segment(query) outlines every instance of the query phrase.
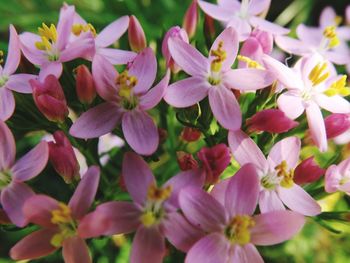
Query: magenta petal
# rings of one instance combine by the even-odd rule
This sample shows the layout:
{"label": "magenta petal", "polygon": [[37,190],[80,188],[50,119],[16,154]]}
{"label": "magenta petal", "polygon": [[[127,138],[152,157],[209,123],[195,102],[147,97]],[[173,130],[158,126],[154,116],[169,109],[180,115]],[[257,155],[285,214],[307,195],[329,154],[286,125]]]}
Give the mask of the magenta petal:
{"label": "magenta petal", "polygon": [[167,239],[178,249],[186,253],[193,245],[196,242],[204,236],[204,232],[190,224],[188,220],[184,216],[177,212],[167,213],[167,219],[163,224],[164,229],[164,233]]}
{"label": "magenta petal", "polygon": [[26,154],[15,163],[11,170],[13,174],[13,178],[18,181],[26,181],[38,175],[45,167],[48,161],[49,153],[48,145],[46,141],[41,141],[36,147]]}
{"label": "magenta petal", "polygon": [[92,262],[87,244],[86,243],[83,239],[77,236],[74,236],[64,240],[63,245],[62,243],[63,248],[62,252],[64,260],[65,263],[88,263]]}
{"label": "magenta petal", "polygon": [[322,153],[328,149],[326,131],[324,120],[320,109],[318,105],[312,102],[306,109],[306,114],[309,127],[312,138],[314,142],[318,147]]}
{"label": "magenta petal", "polygon": [[88,214],[79,222],[78,231],[79,236],[83,238],[87,238],[96,237],[102,235],[125,234],[135,231],[140,224],[140,220],[141,212],[134,204],[130,202],[117,201],[111,201],[98,206],[94,212]]}
{"label": "magenta petal", "polygon": [[187,187],[180,192],[179,199],[180,206],[187,219],[195,226],[198,227],[207,232],[220,231],[224,228],[227,218],[226,212],[224,208],[215,198],[211,196],[200,188],[196,187]]}
{"label": "magenta petal", "polygon": [[123,50],[111,48],[99,48],[97,51],[98,54],[108,60],[111,64],[116,65],[123,65],[133,61],[137,55],[137,53],[130,51]]}
{"label": "magenta petal", "polygon": [[123,16],[111,23],[100,32],[95,39],[95,42],[98,47],[106,47],[111,45],[115,42],[124,34],[128,27],[129,23],[129,17],[127,16]]}
{"label": "magenta petal", "polygon": [[13,165],[15,159],[16,149],[14,138],[11,131],[4,122],[0,120],[0,169],[1,171],[5,170],[9,168]]}
{"label": "magenta petal", "polygon": [[155,180],[152,172],[145,161],[141,157],[136,154],[131,152],[126,152],[124,156],[122,168],[122,173],[123,177],[126,187],[134,202],[142,205],[145,201],[147,196],[147,192],[150,185],[155,185]]}
{"label": "magenta petal", "polygon": [[27,224],[27,219],[23,213],[22,209],[23,209],[24,204],[30,197],[34,195],[34,193],[28,186],[23,183],[12,182],[8,187],[4,188],[1,192],[1,203],[5,211],[12,222],[17,226],[22,227]]}
{"label": "magenta petal", "polygon": [[[257,263],[264,263],[264,261],[256,247],[252,244],[248,243],[242,247],[243,251],[243,253],[242,253],[245,257],[245,261],[242,261],[248,263],[252,262]],[[236,247],[237,249],[237,246]]]}
{"label": "magenta petal", "polygon": [[32,93],[32,88],[30,84],[29,85],[29,80],[34,79],[36,79],[38,76],[30,74],[14,74],[16,75],[11,75],[7,83],[6,82],[6,87],[11,90],[21,93],[28,93],[26,94]]}
{"label": "magenta petal", "polygon": [[72,126],[69,131],[72,136],[79,138],[84,138],[86,139],[91,138],[95,138],[108,133],[113,130],[120,121],[122,116],[119,106],[113,103],[106,102],[95,107],[82,114],[78,119]]}
{"label": "magenta petal", "polygon": [[223,86],[215,87],[209,90],[209,100],[210,106],[214,116],[221,125],[225,128],[231,130],[238,130],[241,126],[242,118],[241,114],[240,107],[232,91]]}
{"label": "magenta petal", "polygon": [[20,41],[17,33],[16,30],[12,24],[9,27],[10,34],[10,38],[8,46],[9,47],[8,51],[8,55],[6,61],[3,71],[4,74],[8,75],[12,75],[16,70],[19,64],[21,56],[20,49]]}
{"label": "magenta petal", "polygon": [[133,263],[150,263],[148,262],[157,263],[162,263],[166,252],[164,236],[161,234],[157,228],[147,228],[140,226],[137,230],[136,234],[134,238],[131,251],[130,262]]}
{"label": "magenta petal", "polygon": [[213,189],[210,191],[210,195],[212,196],[224,206],[225,204],[225,200],[226,190],[230,181],[231,177],[225,179],[220,181],[214,185]]}
{"label": "magenta petal", "polygon": [[135,109],[124,113],[122,121],[122,128],[124,136],[130,147],[138,153],[142,155],[150,155],[154,153],[157,149],[159,142],[159,136],[158,132],[157,127],[152,118],[144,111]]}
{"label": "magenta petal", "polygon": [[15,108],[15,101],[14,97],[12,93],[13,92],[6,88],[0,88],[0,120],[1,120],[5,121],[11,117],[14,112]]}
{"label": "magenta petal", "polygon": [[85,215],[92,203],[95,197],[98,187],[100,176],[100,170],[98,166],[91,166],[88,170],[83,176],[83,177],[75,191],[69,203],[69,207],[71,208],[72,214],[75,219],[81,219]]}
{"label": "magenta petal", "polygon": [[255,225],[251,231],[251,241],[253,244],[266,246],[267,245],[272,245],[280,243],[290,239],[301,230],[305,222],[305,218],[301,214],[290,211],[274,211],[272,212],[266,213],[254,216]]}
{"label": "magenta petal", "polygon": [[39,80],[43,81],[45,80],[47,76],[52,75],[59,79],[61,75],[63,70],[63,66],[61,62],[55,61],[54,62],[44,63],[46,64],[42,65],[39,73]]}
{"label": "magenta petal", "polygon": [[249,21],[250,21],[251,25],[260,30],[265,31],[271,33],[275,35],[284,35],[289,33],[290,31],[289,29],[285,28],[274,23],[268,21],[259,17],[254,16],[252,17],[251,17]]}
{"label": "magenta petal", "polygon": [[294,184],[292,188],[286,188],[280,187],[278,191],[278,193],[281,199],[286,206],[290,209],[297,212],[307,216],[313,216],[317,215],[321,213],[321,208],[315,200],[301,187],[295,184]]}
{"label": "magenta petal", "polygon": [[187,254],[185,261],[187,263],[214,263],[212,262],[223,263],[228,262],[229,256],[230,243],[223,234],[219,233],[212,233],[201,239],[191,248]]}
{"label": "magenta petal", "polygon": [[41,229],[30,234],[18,242],[15,246],[11,248],[10,253],[10,257],[15,260],[21,260],[34,259],[48,255],[55,251],[57,248],[53,247],[50,242],[53,236],[53,235],[57,233],[57,229]]}
{"label": "magenta petal", "polygon": [[259,201],[259,205],[260,211],[263,213],[278,210],[285,210],[285,208],[276,191],[272,190],[263,190],[260,192]]}
{"label": "magenta petal", "polygon": [[294,169],[297,165],[299,158],[301,147],[301,141],[298,137],[292,136],[294,137],[288,137],[280,141],[274,145],[270,151],[269,155],[267,159],[270,165],[270,167],[275,167],[280,164],[281,164],[282,161],[286,161],[288,166],[290,169]]}
{"label": "magenta petal", "polygon": [[249,163],[242,166],[234,176],[230,178],[230,181],[227,187],[225,195],[225,207],[229,213],[230,217],[243,214],[249,215],[253,214],[256,208],[258,200],[259,192],[259,181],[257,173],[256,168],[253,164]]}

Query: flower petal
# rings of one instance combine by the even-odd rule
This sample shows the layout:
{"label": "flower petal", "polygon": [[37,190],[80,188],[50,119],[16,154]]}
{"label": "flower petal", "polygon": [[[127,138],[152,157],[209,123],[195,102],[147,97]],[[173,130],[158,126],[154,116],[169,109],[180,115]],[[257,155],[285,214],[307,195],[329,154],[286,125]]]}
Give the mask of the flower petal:
{"label": "flower petal", "polygon": [[116,65],[123,65],[133,61],[136,58],[137,54],[137,53],[130,51],[123,50],[119,49],[109,48],[99,48],[97,51],[98,55],[102,56],[110,62],[111,64]]}
{"label": "flower petal", "polygon": [[246,19],[244,19],[238,16],[232,16],[231,14],[231,17],[227,25],[227,27],[233,27],[237,31],[239,39],[239,41],[244,41],[250,36],[252,28],[251,27],[248,20]]}
{"label": "flower petal", "polygon": [[63,70],[63,66],[61,62],[55,61],[53,62],[51,62],[43,64],[40,69],[39,76],[39,80],[43,82],[46,78],[47,76],[52,75],[59,79],[61,75]]}
{"label": "flower petal", "polygon": [[16,151],[16,147],[14,138],[11,131],[3,121],[0,121],[0,169],[1,171],[9,169],[13,164],[15,159]]}
{"label": "flower petal", "polygon": [[274,145],[270,151],[267,161],[269,162],[271,168],[275,168],[277,165],[281,164],[282,161],[286,161],[288,165],[289,169],[294,169],[297,165],[299,158],[301,147],[301,141],[298,137],[292,136],[294,137],[288,137],[280,141]]}
{"label": "flower petal", "polygon": [[290,31],[290,30],[279,25],[268,21],[259,17],[255,16],[251,16],[249,20],[251,25],[260,30],[271,33],[275,35],[285,35],[289,33]]}
{"label": "flower petal", "polygon": [[323,33],[321,28],[305,26],[304,24],[300,24],[296,29],[296,32],[299,39],[304,43],[317,47],[319,46],[321,42],[323,37]]}
{"label": "flower petal", "polygon": [[20,42],[19,37],[13,25],[12,24],[9,26],[10,38],[8,46],[9,47],[8,52],[8,56],[7,56],[5,65],[3,71],[4,74],[8,75],[12,75],[16,70],[19,64],[21,56],[20,49]]}
{"label": "flower petal", "polygon": [[287,52],[293,54],[301,56],[307,55],[312,53],[312,49],[310,46],[303,42],[297,39],[294,39],[290,37],[284,36],[278,36],[275,38],[275,42],[278,47]]}
{"label": "flower petal", "polygon": [[91,56],[95,51],[95,47],[94,42],[95,44],[92,34],[89,32],[85,33],[82,33],[75,41],[70,43],[60,54],[60,61],[63,62],[67,62],[79,58],[91,57]]}
{"label": "flower petal", "polygon": [[272,190],[262,190],[261,192],[260,190],[259,202],[259,206],[260,210],[262,213],[279,210],[285,210],[285,208],[276,191]]}
{"label": "flower petal", "polygon": [[64,260],[65,263],[79,263],[81,262],[88,263],[92,262],[87,244],[86,243],[83,239],[77,236],[73,236],[64,240],[63,244],[63,248],[62,252]]}
{"label": "flower petal", "polygon": [[40,42],[41,40],[40,36],[37,35],[32,33],[27,32],[23,32],[19,37],[21,42],[21,49],[24,55],[32,64],[39,65],[43,65],[43,64],[48,62],[47,58],[45,58],[44,52],[40,50],[36,49],[35,44],[36,42]]}
{"label": "flower petal", "polygon": [[8,89],[6,87],[4,88],[0,88],[0,120],[5,121],[9,119],[13,114],[15,109],[15,100],[12,91]]}
{"label": "flower petal", "polygon": [[348,101],[342,97],[338,95],[332,96],[327,96],[323,94],[317,94],[316,98],[316,103],[322,108],[333,113],[350,113],[350,105]]}
{"label": "flower petal", "polygon": [[66,6],[61,8],[57,25],[57,33],[58,37],[57,42],[57,46],[59,50],[63,50],[66,46],[68,43],[71,32],[71,30],[73,25],[75,12],[75,7],[72,5],[68,5]]}
{"label": "flower petal", "polygon": [[256,247],[252,244],[248,243],[242,247],[244,252],[244,254],[246,258],[246,263],[252,262],[257,263],[264,263],[264,261]]}
{"label": "flower petal", "polygon": [[226,179],[220,181],[214,185],[214,186],[210,192],[211,197],[212,196],[224,206],[225,206],[225,200],[226,190],[230,181],[231,177],[227,178],[224,178]]}
{"label": "flower petal", "polygon": [[[226,8],[228,7],[228,5],[223,6],[222,4],[218,5],[210,3],[205,1],[199,0],[198,3],[198,4],[203,11],[205,13],[211,17],[217,20],[227,22],[232,18],[234,9],[230,8]],[[233,7],[234,6],[229,6],[231,7]]]}
{"label": "flower petal", "polygon": [[271,0],[251,0],[249,3],[249,13],[253,15],[257,15],[260,14],[268,9],[271,3]]}
{"label": "flower petal", "polygon": [[38,76],[30,74],[14,74],[16,75],[11,75],[7,83],[6,82],[6,87],[11,90],[21,93],[28,93],[26,94],[32,93],[32,88],[30,84],[29,85],[29,80],[33,79],[37,79]]}
{"label": "flower petal", "polygon": [[129,17],[127,16],[123,16],[111,23],[106,27],[96,36],[95,41],[97,47],[106,47],[111,45],[119,39],[126,31],[128,27],[129,23]]}
{"label": "flower petal", "polygon": [[322,28],[324,28],[331,25],[335,23],[335,18],[336,20],[337,15],[335,11],[332,6],[326,6],[322,11],[319,19],[319,23]]}
{"label": "flower petal", "polygon": [[317,145],[321,152],[323,152],[327,150],[327,139],[325,125],[321,110],[320,109],[318,105],[314,103],[310,103],[310,104],[306,109],[306,114],[310,132],[313,140],[316,145]]}
{"label": "flower petal", "polygon": [[305,108],[302,99],[298,96],[295,95],[290,92],[288,92],[281,94],[278,98],[277,103],[279,109],[284,112],[287,117],[293,120],[297,118],[304,112]]}

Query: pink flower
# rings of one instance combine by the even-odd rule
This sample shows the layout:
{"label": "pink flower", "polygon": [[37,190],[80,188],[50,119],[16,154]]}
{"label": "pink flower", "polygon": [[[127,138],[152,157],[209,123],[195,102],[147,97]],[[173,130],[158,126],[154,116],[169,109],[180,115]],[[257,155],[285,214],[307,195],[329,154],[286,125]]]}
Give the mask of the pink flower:
{"label": "pink flower", "polygon": [[153,120],[145,111],[157,105],[162,98],[169,81],[170,75],[168,71],[166,75],[155,87],[151,89],[150,88],[156,77],[157,63],[154,53],[150,48],[146,48],[141,52],[123,73],[119,74],[114,67],[102,55],[93,60],[92,71],[98,93],[106,102],[95,107],[82,114],[78,120],[73,125],[70,130],[70,134],[79,138],[95,138],[105,134],[113,130],[117,124],[121,122],[124,136],[129,145],[138,153],[144,155],[149,155],[156,151],[159,141],[159,137],[157,128]]}
{"label": "pink flower", "polygon": [[218,181],[221,174],[227,167],[230,163],[231,158],[230,154],[229,149],[225,144],[219,144],[210,148],[204,147],[197,153],[198,158],[202,161],[202,164],[205,169],[206,173],[206,177],[205,182],[207,184],[214,184]]}
{"label": "pink flower", "polygon": [[62,252],[65,263],[75,263],[82,262],[87,263],[92,262],[89,253],[88,248],[84,240],[77,231],[81,220],[83,219],[94,199],[98,187],[100,170],[97,166],[91,166],[88,171],[84,174],[82,179],[69,202],[68,205],[65,204],[45,195],[35,195],[28,199],[23,207],[23,211],[28,221],[42,227],[43,228],[30,234],[21,240],[11,249],[10,254],[11,258],[15,260],[27,260],[34,259],[51,254],[62,246],[63,248]]}
{"label": "pink flower", "polygon": [[[19,38],[15,29],[13,25],[10,25],[9,28],[10,34],[10,38],[8,46],[8,55],[4,67],[0,66],[0,119],[5,121],[11,117],[15,109],[15,100],[12,91],[23,93],[33,93],[28,81],[35,78],[36,80],[37,76],[29,74],[14,74],[16,71],[20,62],[21,55],[20,50],[20,43]],[[4,52],[0,51],[0,64],[2,64]]]}
{"label": "pink flower", "polygon": [[24,182],[36,177],[46,166],[48,159],[48,147],[47,143],[43,141],[17,161],[15,161],[16,147],[14,138],[10,130],[4,122],[0,121],[0,199],[0,203],[10,219],[15,225],[22,227],[26,225],[27,221],[23,215],[22,208],[26,200],[34,194],[34,193]]}
{"label": "pink flower", "polygon": [[205,263],[246,262],[259,263],[264,261],[254,245],[274,245],[285,241],[291,238],[300,231],[306,221],[303,216],[297,213],[290,211],[276,211],[254,215],[253,214],[256,208],[259,191],[259,181],[254,166],[250,164],[246,164],[232,177],[228,181],[224,200],[217,200],[206,192],[199,188],[191,187],[186,188],[180,192],[179,200],[181,208],[186,217],[193,225],[197,225],[205,231],[206,235],[197,241],[190,249],[187,254],[185,261],[187,263]]}
{"label": "pink flower", "polygon": [[282,35],[287,34],[289,30],[270,22],[263,19],[258,16],[268,9],[271,1],[269,0],[244,0],[240,3],[237,1],[218,1],[217,5],[207,2],[199,0],[198,3],[202,10],[208,15],[222,22],[227,27],[232,27],[236,29],[239,36],[239,40],[242,41],[246,40],[249,36],[251,32],[252,28],[257,28],[263,31],[271,32],[276,35]]}
{"label": "pink flower", "polygon": [[93,78],[91,73],[87,67],[87,66],[83,65],[79,65],[75,70],[76,74],[76,91],[80,102],[90,104],[95,99],[96,95],[96,90]]}
{"label": "pink flower", "polygon": [[255,164],[260,180],[259,208],[263,213],[278,210],[285,210],[284,204],[292,210],[307,216],[313,216],[319,214],[321,211],[320,207],[314,199],[301,187],[294,183],[293,179],[294,173],[294,169],[297,165],[299,157],[301,143],[299,138],[295,137],[288,137],[275,144],[272,148],[267,159],[265,157],[253,140],[241,131],[230,131],[229,136],[229,144],[234,157],[241,166],[250,163]]}
{"label": "pink flower", "polygon": [[283,111],[288,118],[295,119],[305,111],[312,138],[321,151],[327,151],[327,142],[326,131],[322,113],[320,109],[321,108],[334,113],[350,113],[350,103],[342,97],[350,94],[350,90],[346,85],[346,76],[336,76],[327,62],[322,59],[317,55],[305,58],[298,62],[292,70],[283,64],[265,55],[263,59],[266,67],[273,72],[278,80],[288,91],[279,96],[277,101],[279,109]]}
{"label": "pink flower", "polygon": [[190,77],[176,82],[170,85],[166,90],[164,98],[167,103],[175,107],[181,108],[188,107],[200,101],[208,95],[210,106],[214,115],[220,124],[226,129],[235,130],[239,129],[241,125],[241,114],[239,105],[231,89],[244,90],[255,90],[263,88],[271,84],[275,78],[267,71],[255,68],[231,70],[231,67],[235,60],[237,53],[239,44],[236,32],[231,26],[222,32],[217,38],[211,48],[207,59],[192,46],[185,42],[177,38],[170,38],[168,42],[170,52],[174,60]]}
{"label": "pink flower", "polygon": [[329,193],[334,193],[332,192],[340,191],[344,192],[349,195],[350,195],[350,158],[347,159],[342,161],[340,164],[336,165],[331,165],[327,170],[325,176],[325,191]]}
{"label": "pink flower", "polygon": [[272,133],[282,133],[286,132],[295,127],[300,123],[294,121],[287,117],[285,115],[281,110],[275,109],[269,109],[258,112],[246,121],[246,123],[250,132],[254,132],[256,131],[260,132],[265,131]]}
{"label": "pink flower", "polygon": [[140,52],[147,47],[147,43],[145,34],[141,25],[136,17],[132,15],[133,16],[130,16],[128,32],[128,38],[131,49],[136,52]]}
{"label": "pink flower", "polygon": [[73,25],[75,10],[74,6],[68,6],[61,9],[59,20],[56,28],[54,24],[48,26],[43,23],[39,30],[39,35],[27,32],[20,34],[21,47],[24,55],[32,64],[40,66],[40,71],[39,78],[44,79],[47,75],[52,74],[59,78],[62,73],[62,63],[81,57],[84,57],[92,51],[94,47],[93,35],[89,32],[85,32],[78,37],[74,42],[69,43],[69,39],[71,34],[71,30]]}
{"label": "pink flower", "polygon": [[183,187],[188,186],[194,186],[201,187],[203,183],[203,177],[200,173],[200,170],[193,170],[180,173],[172,178],[161,187],[158,187],[154,177],[146,162],[136,154],[129,152],[124,155],[122,170],[124,181],[127,189],[134,202],[113,201],[99,205],[96,210],[85,217],[79,226],[78,232],[84,237],[92,237],[101,235],[124,234],[130,233],[136,231],[131,251],[130,263],[146,263],[150,262],[161,263],[165,255],[165,237],[178,249],[182,251],[187,251],[196,240],[202,236],[202,232],[190,224],[177,210],[179,208],[178,199],[178,194]]}
{"label": "pink flower", "polygon": [[190,39],[191,38],[195,35],[195,33],[198,22],[198,15],[197,4],[198,6],[197,0],[193,0],[186,12],[183,21],[183,27],[187,33]]}
{"label": "pink flower", "polygon": [[324,175],[325,171],[325,169],[320,168],[318,164],[315,161],[313,156],[312,156],[308,158],[299,163],[294,172],[294,177],[293,179],[295,183],[300,185],[314,182],[320,179],[320,177]]}
{"label": "pink flower", "polygon": [[340,114],[336,113],[330,115],[325,118],[325,124],[327,136],[328,139],[331,139],[340,135],[344,133],[350,129],[350,114]]}

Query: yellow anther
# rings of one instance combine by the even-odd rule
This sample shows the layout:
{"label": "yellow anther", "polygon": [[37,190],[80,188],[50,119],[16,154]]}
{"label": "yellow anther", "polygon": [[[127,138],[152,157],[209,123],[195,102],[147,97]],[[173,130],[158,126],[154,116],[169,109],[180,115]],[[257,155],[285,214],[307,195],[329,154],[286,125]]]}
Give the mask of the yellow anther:
{"label": "yellow anther", "polygon": [[238,61],[239,60],[246,63],[248,67],[249,68],[264,69],[264,68],[261,64],[256,61],[251,59],[251,58],[245,56],[239,55],[237,57]]}
{"label": "yellow anther", "polygon": [[52,48],[52,44],[57,42],[57,32],[56,28],[54,24],[51,24],[49,28],[45,23],[42,23],[42,27],[39,27],[38,30],[39,34],[41,37],[41,41],[35,42],[35,45],[37,49],[45,51],[50,51]]}
{"label": "yellow anther", "polygon": [[0,64],[4,62],[3,56],[4,58],[4,53],[1,49],[0,51]]}
{"label": "yellow anther", "polygon": [[149,211],[144,212],[141,216],[140,219],[140,220],[143,225],[147,227],[149,227],[155,224],[156,220],[156,218],[153,212]]}
{"label": "yellow anther", "polygon": [[227,54],[225,50],[223,50],[223,41],[220,41],[216,50],[211,50],[211,51],[210,55],[215,57],[215,58],[211,63],[211,71],[215,72],[219,72],[221,70],[222,66],[222,62],[227,58]]}
{"label": "yellow anther", "polygon": [[74,24],[72,27],[72,33],[77,36],[79,36],[83,30],[83,25],[81,24]]}
{"label": "yellow anther", "polygon": [[236,215],[230,222],[228,226],[225,231],[226,237],[233,243],[239,244],[240,245],[244,245],[250,242],[251,235],[250,233],[250,229],[255,226],[255,222],[252,217],[245,215]]}
{"label": "yellow anther", "polygon": [[343,20],[343,18],[344,17],[340,16],[337,15],[334,19],[334,24],[337,26],[341,24]]}
{"label": "yellow anther", "polygon": [[329,39],[329,43],[328,46],[329,48],[333,48],[339,45],[340,43],[340,41],[337,35],[336,31],[336,27],[334,26],[329,26],[325,28],[323,34],[325,38]]}
{"label": "yellow anther", "polygon": [[327,64],[325,61],[324,63],[320,64],[322,63],[317,64],[311,71],[308,76],[310,81],[311,81],[313,86],[315,86],[321,83],[326,80],[329,76],[330,75],[329,71],[324,72],[327,68]]}
{"label": "yellow anther", "polygon": [[90,31],[93,35],[94,36],[98,35],[97,34],[95,29],[92,24],[89,23],[84,25],[82,24],[74,24],[71,29],[73,34],[77,36],[79,36],[82,32],[86,32]]}
{"label": "yellow anther", "polygon": [[281,182],[280,183],[281,186],[287,188],[291,188],[294,184],[293,178],[294,176],[294,170],[292,169],[288,170],[288,165],[286,161],[284,159],[280,164],[275,167],[275,169],[277,172],[277,176],[279,177],[283,177]]}
{"label": "yellow anther", "polygon": [[62,246],[63,241],[69,237],[74,236],[75,234],[75,232],[71,230],[73,229],[67,228],[62,228],[57,234],[53,235],[53,236],[50,241],[51,245],[52,245],[57,248]]}
{"label": "yellow anther", "polygon": [[132,95],[132,88],[136,86],[138,81],[136,77],[134,76],[129,76],[127,70],[126,70],[120,74],[117,78],[116,80],[116,84],[119,85],[119,89],[118,94],[120,97],[128,99],[128,100],[131,99]]}
{"label": "yellow anther", "polygon": [[71,211],[69,207],[65,204],[60,202],[59,205],[58,209],[51,211],[52,216],[51,218],[51,222],[54,224],[64,224],[72,222],[71,213]]}
{"label": "yellow anther", "polygon": [[151,185],[148,189],[147,196],[148,200],[157,201],[164,201],[170,197],[172,191],[172,187],[170,185],[164,188],[158,188],[157,186],[153,185]]}
{"label": "yellow anther", "polygon": [[341,78],[331,84],[331,86],[323,93],[326,94],[328,96],[333,96],[337,95],[346,96],[350,95],[350,88],[348,87],[346,87],[347,81],[347,76],[345,75],[344,74]]}

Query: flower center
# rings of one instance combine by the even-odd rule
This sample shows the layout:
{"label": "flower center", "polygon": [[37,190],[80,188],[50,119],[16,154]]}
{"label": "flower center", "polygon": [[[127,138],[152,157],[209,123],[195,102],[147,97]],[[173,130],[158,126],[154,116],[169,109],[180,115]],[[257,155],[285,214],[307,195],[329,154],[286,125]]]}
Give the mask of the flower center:
{"label": "flower center", "polygon": [[214,58],[211,63],[211,73],[209,77],[208,76],[208,81],[211,85],[215,86],[219,84],[221,81],[221,77],[220,72],[222,68],[222,64],[225,59],[227,58],[227,54],[225,50],[223,50],[223,41],[220,41],[216,50],[211,50],[210,56],[214,57]]}
{"label": "flower center", "polygon": [[277,172],[277,176],[281,178],[280,185],[285,188],[290,188],[292,187],[294,183],[293,179],[294,175],[294,169],[289,169],[288,171],[288,165],[286,161],[284,159],[280,164],[275,167],[275,169]]}
{"label": "flower center", "polygon": [[0,171],[0,190],[4,189],[4,188],[10,184],[11,180],[11,174],[9,170],[2,170],[4,171]]}
{"label": "flower center", "polygon": [[48,56],[49,61],[54,61],[58,60],[59,55],[57,50],[55,47],[56,42],[58,37],[56,28],[54,24],[51,24],[49,28],[45,23],[42,23],[42,27],[38,27],[38,32],[41,38],[41,41],[39,41],[35,42],[35,45],[38,50],[45,51]]}
{"label": "flower center", "polygon": [[350,95],[350,88],[348,87],[346,87],[347,81],[347,76],[345,75],[344,74],[341,78],[331,84],[327,90],[323,93],[330,97],[335,95],[346,96]]}
{"label": "flower center", "polygon": [[76,224],[72,218],[71,215],[71,211],[69,207],[65,204],[60,202],[58,208],[54,210],[51,211],[51,222],[59,227],[60,231],[52,237],[50,241],[51,243],[54,247],[60,247],[65,239],[66,239],[75,235],[76,233]]}
{"label": "flower center", "polygon": [[9,76],[5,75],[0,75],[0,88],[4,86],[7,82],[9,80]]}
{"label": "flower center", "polygon": [[245,215],[238,215],[234,217],[233,217],[229,224],[228,225],[225,230],[225,234],[227,238],[231,243],[235,244],[244,245],[248,243],[250,243],[251,234],[250,233],[251,228],[255,226],[255,222],[252,217]]}
{"label": "flower center", "polygon": [[336,26],[328,26],[324,29],[323,34],[324,38],[327,40],[327,44],[326,48],[331,49],[338,46],[340,43],[340,41],[337,34],[336,30]]}
{"label": "flower center", "polygon": [[138,81],[136,77],[128,75],[128,71],[126,70],[119,74],[119,75],[116,80],[116,84],[119,85],[118,95],[119,95],[122,100],[122,105],[124,109],[130,110],[134,109],[137,105],[138,104],[138,100],[136,96],[134,96],[133,92],[133,88],[136,86]]}
{"label": "flower center", "polygon": [[95,38],[97,34],[95,29],[93,25],[89,23],[84,25],[82,24],[75,24],[73,25],[71,30],[72,32],[75,36],[79,36],[82,32],[88,32],[90,31],[93,35]]}
{"label": "flower center", "polygon": [[151,227],[159,224],[164,217],[165,215],[165,211],[163,207],[163,203],[170,197],[172,190],[171,186],[168,186],[164,188],[159,188],[155,185],[151,185],[148,189],[147,196],[147,200],[145,208],[140,218],[141,223],[146,227]]}
{"label": "flower center", "polygon": [[238,60],[246,63],[248,68],[263,69],[265,69],[260,63],[248,57],[240,55],[238,55],[237,58]]}

